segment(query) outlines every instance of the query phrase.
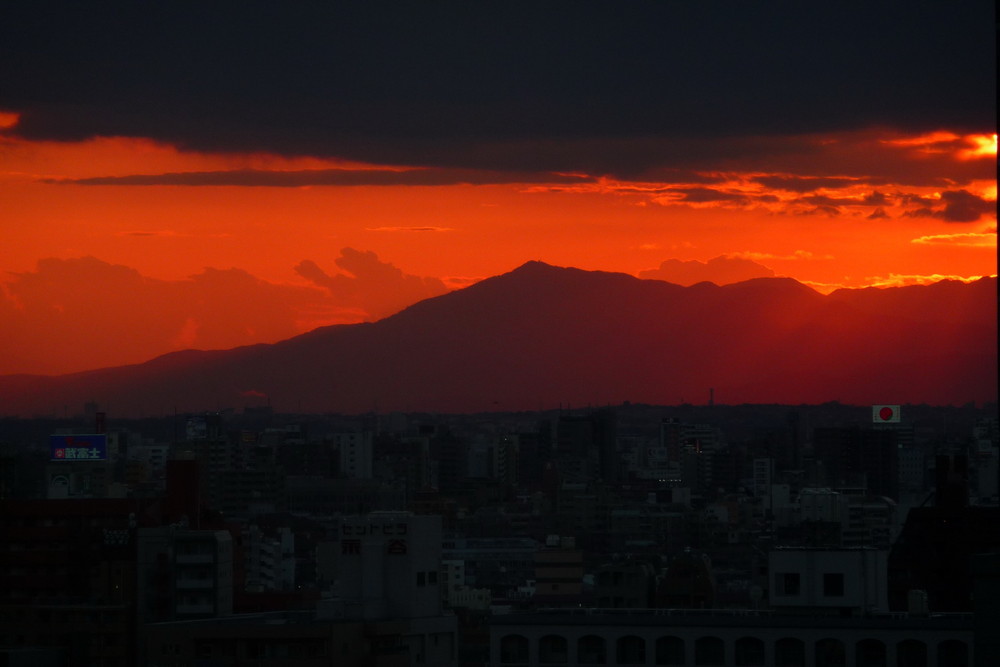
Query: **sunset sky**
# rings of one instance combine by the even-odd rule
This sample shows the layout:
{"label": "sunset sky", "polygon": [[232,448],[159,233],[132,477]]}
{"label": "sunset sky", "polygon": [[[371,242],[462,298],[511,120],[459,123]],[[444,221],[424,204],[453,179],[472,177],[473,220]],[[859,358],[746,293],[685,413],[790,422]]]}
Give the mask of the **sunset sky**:
{"label": "sunset sky", "polygon": [[508,271],[529,260],[687,283],[788,275],[824,293],[840,287],[893,286],[997,274],[995,3],[954,3],[789,3],[145,3],[9,3],[0,24],[0,372],[53,374],[141,361],[178,348],[218,348],[280,340],[322,325],[380,319],[418,300]]}

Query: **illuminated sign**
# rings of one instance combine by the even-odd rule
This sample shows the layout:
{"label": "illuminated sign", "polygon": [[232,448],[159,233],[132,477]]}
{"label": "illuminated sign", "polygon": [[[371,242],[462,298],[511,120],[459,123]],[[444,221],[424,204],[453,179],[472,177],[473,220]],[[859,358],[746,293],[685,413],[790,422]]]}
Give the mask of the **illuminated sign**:
{"label": "illuminated sign", "polygon": [[50,435],[50,456],[52,461],[100,461],[107,460],[107,434],[89,434],[87,435]]}
{"label": "illuminated sign", "polygon": [[900,423],[900,405],[872,405],[872,415],[873,423]]}

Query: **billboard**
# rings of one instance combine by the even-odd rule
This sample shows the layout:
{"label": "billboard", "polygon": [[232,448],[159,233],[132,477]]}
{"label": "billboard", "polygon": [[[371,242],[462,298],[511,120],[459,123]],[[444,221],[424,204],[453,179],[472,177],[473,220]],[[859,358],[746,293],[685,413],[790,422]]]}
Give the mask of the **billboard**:
{"label": "billboard", "polygon": [[107,434],[87,434],[85,435],[50,435],[50,457],[52,461],[98,461],[107,460]]}
{"label": "billboard", "polygon": [[900,405],[872,405],[872,415],[873,423],[900,423]]}

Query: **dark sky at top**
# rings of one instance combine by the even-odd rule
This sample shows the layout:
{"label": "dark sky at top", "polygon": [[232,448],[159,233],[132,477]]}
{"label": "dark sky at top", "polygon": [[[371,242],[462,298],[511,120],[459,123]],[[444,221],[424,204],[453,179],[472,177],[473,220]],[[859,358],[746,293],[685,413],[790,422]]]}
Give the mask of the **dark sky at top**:
{"label": "dark sky at top", "polygon": [[373,162],[497,169],[578,169],[602,173],[622,173],[727,151],[727,138],[825,132],[882,127],[918,132],[939,129],[974,132],[993,131],[996,122],[995,13],[992,1],[962,2],[753,3],[743,2],[322,3],[32,2],[6,3],[0,16],[0,109],[23,112],[17,131],[29,138],[79,139],[95,135],[146,136],[194,149],[334,156]]}

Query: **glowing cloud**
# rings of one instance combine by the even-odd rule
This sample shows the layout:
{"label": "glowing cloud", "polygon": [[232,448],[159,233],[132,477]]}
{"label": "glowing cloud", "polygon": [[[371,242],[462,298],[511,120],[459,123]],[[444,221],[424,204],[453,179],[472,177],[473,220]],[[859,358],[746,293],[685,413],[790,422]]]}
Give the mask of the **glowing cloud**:
{"label": "glowing cloud", "polygon": [[960,150],[958,154],[961,159],[970,159],[991,158],[995,160],[997,156],[997,135],[995,132],[992,136],[980,135],[971,135],[966,137],[966,142],[973,146],[970,148]]}
{"label": "glowing cloud", "polygon": [[921,245],[945,245],[970,247],[997,248],[997,234],[995,233],[964,233],[952,234],[930,235],[912,239],[910,243]]}
{"label": "glowing cloud", "polygon": [[773,277],[776,273],[770,268],[748,259],[735,256],[719,256],[704,262],[693,260],[687,261],[672,259],[663,261],[658,269],[641,271],[637,277],[644,279],[656,279],[687,286],[706,281],[720,285],[729,284],[762,277]]}
{"label": "glowing cloud", "polygon": [[968,276],[933,274],[928,275],[910,274],[891,274],[887,277],[881,276],[873,276],[865,279],[871,287],[881,288],[900,287],[915,285],[928,285],[946,280],[958,281],[966,283],[971,283],[987,276]]}
{"label": "glowing cloud", "polygon": [[18,123],[20,118],[20,114],[14,112],[0,111],[0,130],[4,130],[14,128]]}

